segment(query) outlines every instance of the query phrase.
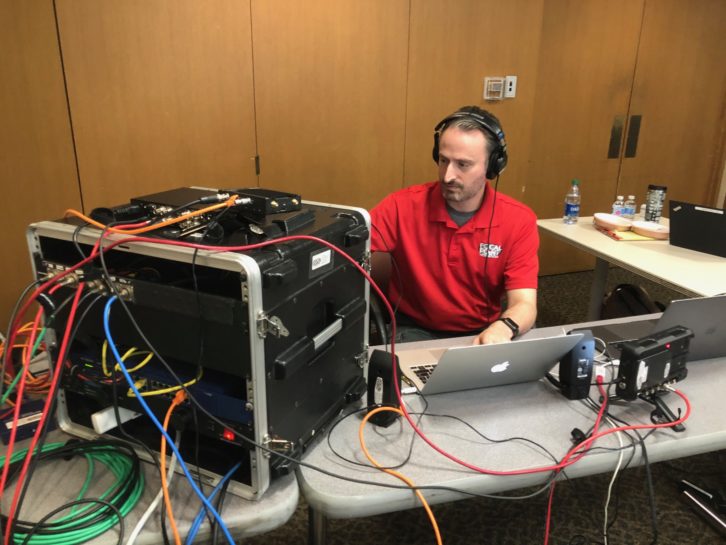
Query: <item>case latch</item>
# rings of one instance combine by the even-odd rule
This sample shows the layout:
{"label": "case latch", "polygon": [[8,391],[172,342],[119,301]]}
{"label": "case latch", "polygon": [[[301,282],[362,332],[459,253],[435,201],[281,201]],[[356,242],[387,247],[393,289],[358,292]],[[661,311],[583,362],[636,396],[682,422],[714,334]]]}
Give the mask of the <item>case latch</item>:
{"label": "case latch", "polygon": [[257,325],[257,333],[260,338],[266,338],[268,333],[278,338],[282,336],[286,337],[290,334],[288,330],[277,316],[268,316],[263,310],[258,314]]}
{"label": "case latch", "polygon": [[266,434],[263,438],[263,444],[269,451],[265,452],[264,456],[269,457],[270,451],[283,453],[283,454],[292,452],[294,445],[291,441],[279,438],[274,438]]}

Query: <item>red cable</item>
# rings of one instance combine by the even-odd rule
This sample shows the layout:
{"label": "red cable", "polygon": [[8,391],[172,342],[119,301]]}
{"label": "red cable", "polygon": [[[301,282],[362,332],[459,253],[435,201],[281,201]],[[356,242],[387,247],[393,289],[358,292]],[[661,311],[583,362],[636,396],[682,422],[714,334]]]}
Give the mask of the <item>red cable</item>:
{"label": "red cable", "polygon": [[[191,248],[215,252],[247,251],[266,247],[272,245],[295,240],[309,240],[324,245],[337,253],[350,262],[369,282],[384,303],[388,312],[392,319],[391,348],[393,380],[397,398],[402,412],[412,428],[431,448],[454,462],[475,472],[493,475],[516,475],[555,471],[561,470],[577,461],[580,457],[553,465],[538,468],[503,471],[497,471],[484,468],[469,463],[444,450],[427,437],[418,427],[408,412],[402,400],[397,375],[395,360],[395,318],[393,310],[384,294],[364,269],[351,257],[333,244],[317,237],[305,235],[294,235],[249,245],[237,246],[211,246],[172,240],[164,240],[147,237],[133,236],[114,241],[111,245],[104,247],[102,251],[107,251],[117,245],[124,243],[141,242]],[[613,428],[591,436],[574,450],[590,445],[595,439],[616,431],[663,427],[670,427],[683,422],[690,416],[690,405],[684,395],[677,391],[674,391],[685,400],[687,408],[684,416],[675,422],[662,424],[636,427]]]}
{"label": "red cable", "polygon": [[[16,401],[13,410],[13,417],[12,426],[5,455],[6,462],[3,467],[2,474],[0,478],[0,497],[2,497],[6,483],[15,442],[21,410],[23,405],[22,401],[27,375],[26,366],[29,366],[29,351],[27,358],[23,358],[20,369],[18,370],[21,374],[16,393]],[[43,314],[43,308],[41,307],[37,311],[31,332],[29,343],[34,343],[37,330],[40,320]]]}
{"label": "red cable", "polygon": [[[599,391],[603,401],[597,415],[592,434],[596,434],[606,410],[608,399],[607,393],[603,387],[603,376],[598,376],[596,380]],[[550,491],[547,508],[544,544],[548,544],[551,521],[552,506],[556,481],[554,478],[550,487]],[[580,448],[580,444],[578,444],[566,454],[562,461],[566,461]],[[570,463],[574,463],[583,457],[590,449],[590,443],[587,447]],[[559,474],[559,470],[555,473]]]}
{"label": "red cable", "polygon": [[80,296],[84,288],[84,283],[80,282],[77,287],[75,295],[71,305],[55,371],[48,396],[39,422],[23,463],[16,486],[8,515],[5,538],[5,545],[10,545],[11,532],[17,504],[30,461],[32,457],[40,435],[44,427],[57,387],[62,371],[62,365],[67,351],[73,324]]}
{"label": "red cable", "polygon": [[[26,377],[29,372],[31,353],[32,348],[24,351],[19,372],[22,373],[16,394],[16,401],[14,409],[13,423],[5,456],[6,463],[3,467],[2,475],[0,478],[0,496],[1,498],[7,483],[7,478],[9,467],[9,461],[12,455],[18,427],[18,423],[26,381]],[[36,316],[31,328],[28,342],[28,346],[32,347],[34,345],[40,322],[45,310],[42,307],[37,310]],[[53,293],[61,287],[57,285],[49,289],[49,293]]]}
{"label": "red cable", "polygon": [[[297,240],[309,240],[323,245],[334,251],[350,262],[367,280],[383,301],[391,319],[392,332],[391,347],[391,356],[394,363],[392,367],[395,391],[403,414],[414,431],[434,450],[458,464],[479,473],[495,475],[515,475],[542,472],[558,471],[577,461],[581,456],[555,465],[536,468],[505,471],[497,471],[484,468],[466,462],[444,450],[434,443],[419,429],[403,403],[399,386],[395,361],[395,317],[392,307],[383,293],[370,276],[355,260],[333,244],[317,237],[302,235],[295,235],[276,239],[255,244],[239,246],[212,246],[169,240],[163,240],[146,237],[133,236],[117,240],[105,247],[100,247],[100,241],[90,256],[57,276],[36,290],[32,297],[34,299],[47,285],[60,279],[96,257],[101,251],[105,252],[120,244],[139,242],[177,246],[215,252],[247,251],[266,247],[272,245]],[[686,401],[686,411],[684,416],[675,422],[662,424],[642,426],[631,426],[606,430],[598,434],[594,434],[568,454],[568,458],[579,449],[590,445],[595,439],[614,432],[632,429],[640,429],[664,427],[670,427],[683,422],[690,416],[690,404],[685,396],[677,390],[675,392]]]}
{"label": "red cable", "polygon": [[[391,349],[393,377],[397,398],[403,414],[415,432],[433,449],[456,463],[479,473],[495,475],[515,475],[554,471],[558,472],[582,458],[595,440],[608,434],[622,431],[640,429],[653,429],[663,427],[671,427],[683,422],[690,416],[691,406],[686,396],[677,390],[674,391],[686,402],[686,411],[683,417],[675,422],[660,424],[625,426],[594,433],[587,439],[569,451],[560,463],[539,468],[502,471],[489,470],[466,462],[444,450],[434,443],[419,429],[406,409],[401,397],[395,362],[395,315],[386,297],[367,272],[351,257],[331,243],[317,237],[301,235],[280,238],[255,244],[240,246],[210,246],[179,241],[162,240],[145,237],[130,237],[115,241],[105,247],[101,247],[102,236],[94,246],[91,255],[42,285],[29,297],[18,316],[22,316],[29,306],[46,287],[66,276],[83,265],[96,258],[101,251],[105,252],[122,243],[141,242],[193,248],[209,251],[247,251],[295,240],[310,240],[321,244],[336,252],[351,263],[367,280],[381,298],[391,318],[392,336]],[[9,545],[9,531],[21,483],[25,476],[30,457],[47,414],[50,403],[47,403],[23,467],[8,521],[8,530],[5,543]],[[81,282],[76,293],[63,342],[61,355],[64,354],[70,331],[69,327],[74,317],[83,284]],[[545,539],[548,539],[549,525],[554,488],[553,481],[548,504],[547,526]],[[59,368],[54,376],[49,399],[51,399],[57,386],[60,368],[64,357],[60,357],[58,364]],[[595,431],[599,426],[606,403],[603,403],[594,427]],[[14,342],[17,327],[13,327],[9,340],[9,347]],[[2,492],[7,471],[4,470],[2,483],[0,483],[0,495]],[[580,449],[584,449],[574,459],[570,460]],[[602,378],[598,378],[601,390]]]}

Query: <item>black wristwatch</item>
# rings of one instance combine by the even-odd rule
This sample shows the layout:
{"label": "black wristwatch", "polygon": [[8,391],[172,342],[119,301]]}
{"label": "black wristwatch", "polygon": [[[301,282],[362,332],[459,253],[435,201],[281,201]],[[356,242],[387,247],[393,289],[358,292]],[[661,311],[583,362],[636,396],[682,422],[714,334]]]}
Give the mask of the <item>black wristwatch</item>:
{"label": "black wristwatch", "polygon": [[513,334],[512,338],[516,337],[519,333],[519,326],[515,321],[508,317],[501,317],[496,320],[501,321],[508,327],[509,327]]}

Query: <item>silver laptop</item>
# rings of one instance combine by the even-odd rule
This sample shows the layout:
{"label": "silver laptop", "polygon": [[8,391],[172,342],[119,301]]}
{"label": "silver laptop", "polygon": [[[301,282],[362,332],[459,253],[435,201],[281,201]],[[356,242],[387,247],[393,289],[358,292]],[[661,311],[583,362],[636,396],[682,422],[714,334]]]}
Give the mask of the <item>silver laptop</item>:
{"label": "silver laptop", "polygon": [[726,295],[716,296],[677,300],[671,302],[659,319],[596,326],[589,328],[595,336],[609,344],[611,357],[619,354],[619,347],[624,341],[642,338],[677,325],[684,326],[693,331],[694,335],[690,342],[687,362],[726,356]]}
{"label": "silver laptop", "polygon": [[582,337],[582,333],[518,340],[507,343],[430,349],[401,349],[396,351],[404,380],[426,395],[534,381],[541,379],[566,354],[575,346]]}

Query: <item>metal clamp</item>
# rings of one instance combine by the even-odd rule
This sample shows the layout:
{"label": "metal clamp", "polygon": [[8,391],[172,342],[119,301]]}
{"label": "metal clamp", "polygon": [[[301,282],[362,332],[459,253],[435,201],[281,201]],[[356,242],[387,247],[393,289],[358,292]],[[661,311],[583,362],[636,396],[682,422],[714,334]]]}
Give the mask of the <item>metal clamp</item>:
{"label": "metal clamp", "polygon": [[278,338],[282,336],[286,337],[289,335],[289,331],[278,317],[274,316],[270,317],[263,311],[259,312],[257,322],[257,333],[260,338],[266,338],[268,333]]}

